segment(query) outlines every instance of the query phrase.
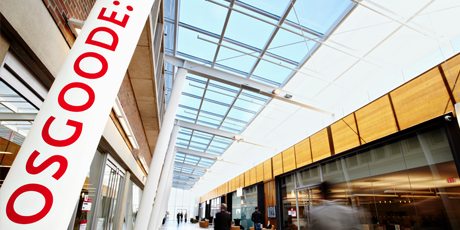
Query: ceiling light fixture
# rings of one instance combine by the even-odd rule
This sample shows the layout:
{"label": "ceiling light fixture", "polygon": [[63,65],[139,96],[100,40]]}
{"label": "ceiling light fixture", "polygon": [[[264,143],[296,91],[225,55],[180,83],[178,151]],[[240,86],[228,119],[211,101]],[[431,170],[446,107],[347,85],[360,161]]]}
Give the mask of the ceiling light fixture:
{"label": "ceiling light fixture", "polygon": [[281,93],[280,89],[275,89],[271,92],[275,95],[279,95]]}
{"label": "ceiling light fixture", "polygon": [[290,94],[286,94],[284,97],[287,99],[292,99],[293,96]]}

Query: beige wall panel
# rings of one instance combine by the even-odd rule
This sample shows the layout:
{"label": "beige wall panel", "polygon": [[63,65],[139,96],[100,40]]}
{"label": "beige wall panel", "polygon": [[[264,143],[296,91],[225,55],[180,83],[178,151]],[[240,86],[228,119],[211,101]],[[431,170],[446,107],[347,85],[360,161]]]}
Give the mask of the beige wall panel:
{"label": "beige wall panel", "polygon": [[[0,11],[20,36],[55,78],[70,49],[56,24],[45,5],[43,1],[33,0],[0,0]],[[23,10],[25,6],[28,10]]]}
{"label": "beige wall panel", "polygon": [[[444,63],[441,64],[443,71],[455,101],[453,104],[459,103],[460,101],[459,95],[460,89],[460,54],[457,54],[457,55],[450,59]],[[447,62],[447,67],[446,65]]]}
{"label": "beige wall panel", "polygon": [[326,157],[331,156],[329,141],[328,136],[327,130],[326,128],[314,134],[310,137],[311,143],[312,154],[313,158],[313,162],[317,161]]}
{"label": "beige wall panel", "polygon": [[312,163],[311,151],[310,144],[310,140],[311,139],[307,138],[295,145],[295,151],[296,163],[297,167],[301,167],[310,163]]}
{"label": "beige wall panel", "polygon": [[280,153],[276,155],[272,158],[273,168],[273,177],[274,177],[283,173],[283,164],[282,153]]}
{"label": "beige wall panel", "polygon": [[356,116],[357,124],[361,138],[362,144],[370,142],[377,139],[393,133],[397,131],[397,126],[396,124],[388,95],[385,95],[362,108],[355,112]]}
{"label": "beige wall panel", "polygon": [[250,172],[250,178],[249,176],[250,184],[252,185],[256,183],[257,181],[257,167],[253,167],[249,172]]}
{"label": "beige wall panel", "polygon": [[332,136],[335,152],[336,154],[352,148],[360,145],[359,140],[358,131],[356,125],[355,119],[353,113],[347,116],[331,125]]}
{"label": "beige wall panel", "polygon": [[244,183],[243,180],[241,184],[240,181],[240,176],[238,176],[236,177],[235,186],[236,186],[235,190],[240,187],[244,187]]}
{"label": "beige wall panel", "polygon": [[267,160],[263,163],[264,165],[264,181],[270,180],[273,179],[272,163],[272,159],[271,158]]}
{"label": "beige wall panel", "polygon": [[244,173],[240,175],[239,178],[240,183],[240,187],[245,187],[245,174]]}
{"label": "beige wall panel", "polygon": [[263,165],[264,167],[263,163],[262,163],[258,165],[257,168],[256,172],[257,178],[256,183],[259,182],[263,181],[264,179],[264,170]]}
{"label": "beige wall panel", "polygon": [[283,162],[283,172],[288,172],[292,170],[297,168],[296,163],[295,154],[295,150],[294,146],[293,146],[288,149],[282,152]]}
{"label": "beige wall panel", "polygon": [[244,173],[245,183],[245,187],[249,186],[250,184],[250,172],[249,170]]}
{"label": "beige wall panel", "polygon": [[437,67],[403,85],[390,93],[397,119],[401,130],[412,126],[454,110],[452,102],[450,100],[449,94],[445,85],[442,77],[438,68]]}
{"label": "beige wall panel", "polygon": [[8,51],[10,44],[10,43],[7,38],[0,34],[0,64],[3,63],[5,57]]}

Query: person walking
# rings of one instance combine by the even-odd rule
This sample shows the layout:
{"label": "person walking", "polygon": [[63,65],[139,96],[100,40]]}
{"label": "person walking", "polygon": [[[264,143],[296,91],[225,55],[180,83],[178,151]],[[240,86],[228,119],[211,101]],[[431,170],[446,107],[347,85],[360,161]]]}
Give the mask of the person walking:
{"label": "person walking", "polygon": [[261,230],[261,224],[263,220],[262,215],[258,210],[258,207],[255,207],[255,211],[252,214],[251,220],[254,222],[254,229],[257,230]]}
{"label": "person walking", "polygon": [[214,230],[230,230],[232,221],[232,217],[231,214],[226,211],[227,207],[228,206],[224,203],[222,203],[220,207],[221,211],[215,214],[214,226]]}
{"label": "person walking", "polygon": [[177,215],[177,222],[179,226],[180,218],[180,212],[178,212]]}
{"label": "person walking", "polygon": [[183,220],[183,215],[184,214],[180,213],[180,222],[184,221]]}
{"label": "person walking", "polygon": [[184,215],[185,223],[187,222],[187,213],[186,211]]}

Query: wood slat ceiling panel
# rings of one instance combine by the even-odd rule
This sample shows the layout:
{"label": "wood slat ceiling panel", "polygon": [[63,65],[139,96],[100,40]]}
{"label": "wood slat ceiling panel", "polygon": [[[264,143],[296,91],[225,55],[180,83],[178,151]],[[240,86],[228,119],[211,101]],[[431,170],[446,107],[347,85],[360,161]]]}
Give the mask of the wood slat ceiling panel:
{"label": "wood slat ceiling panel", "polygon": [[256,183],[259,182],[263,181],[264,179],[264,163],[262,163],[258,165],[257,168],[257,173],[256,171],[257,178]]}
{"label": "wood slat ceiling panel", "polygon": [[454,98],[455,102],[454,104],[459,103],[460,101],[460,55],[458,55],[441,64],[444,75]]}
{"label": "wood slat ceiling panel", "polygon": [[282,152],[283,160],[283,173],[288,172],[296,168],[295,150],[294,146],[293,146],[288,149]]}
{"label": "wood slat ceiling panel", "polygon": [[335,152],[335,153],[339,153],[343,151],[347,150],[360,145],[359,137],[355,119],[353,113],[347,116],[331,125],[332,136]]}
{"label": "wood slat ceiling panel", "polygon": [[249,170],[244,173],[245,183],[245,187],[249,186],[250,184],[250,170]]}
{"label": "wood slat ceiling panel", "polygon": [[280,153],[276,155],[272,158],[273,166],[273,177],[274,177],[283,173],[283,164],[282,153]]}
{"label": "wood slat ceiling panel", "polygon": [[301,167],[310,163],[312,163],[311,151],[310,144],[310,138],[306,138],[306,139],[302,141],[295,145],[295,153],[296,163],[297,167]]}
{"label": "wood slat ceiling panel", "polygon": [[252,185],[256,183],[257,179],[257,169],[258,168],[254,167],[249,171],[250,173],[250,178],[249,176],[250,185]]}
{"label": "wood slat ceiling panel", "polygon": [[331,156],[331,154],[328,136],[327,129],[324,129],[314,134],[310,137],[311,143],[312,154],[313,158],[313,162],[317,161],[326,157]]}
{"label": "wood slat ceiling panel", "polygon": [[390,134],[398,131],[395,119],[390,102],[389,96],[385,95],[362,108],[355,112],[356,116],[357,124],[361,138],[362,144],[367,143]]}
{"label": "wood slat ceiling panel", "polygon": [[239,178],[240,183],[240,187],[245,187],[245,177],[244,173],[240,175]]}
{"label": "wood slat ceiling panel", "polygon": [[264,174],[263,172],[264,181],[272,180],[273,179],[272,164],[272,160],[271,158],[267,160],[263,163],[264,165]]}

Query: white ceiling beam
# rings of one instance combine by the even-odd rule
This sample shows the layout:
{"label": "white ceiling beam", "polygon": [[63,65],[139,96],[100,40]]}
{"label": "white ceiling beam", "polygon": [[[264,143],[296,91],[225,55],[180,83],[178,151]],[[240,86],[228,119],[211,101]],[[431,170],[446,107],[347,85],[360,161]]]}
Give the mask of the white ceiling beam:
{"label": "white ceiling beam", "polygon": [[0,113],[0,121],[34,121],[37,114],[35,113]]}
{"label": "white ceiling beam", "polygon": [[[181,67],[185,69],[190,73],[203,77],[221,82],[232,86],[237,87],[248,90],[254,92],[292,104],[322,113],[327,114],[331,116],[335,114],[326,109],[320,108],[317,106],[313,106],[305,104],[298,102],[299,101],[310,101],[309,99],[301,97],[292,93],[281,90],[272,86],[267,85],[260,82],[255,81],[245,78],[240,77],[236,75],[223,71],[206,66],[200,63],[197,63],[180,58],[176,57],[166,54],[165,61],[177,67]],[[298,101],[296,101],[284,97],[284,95],[290,95],[294,98]],[[279,95],[273,94],[274,90],[278,90],[280,91]]]}
{"label": "white ceiling beam", "polygon": [[176,149],[178,153],[184,153],[184,154],[196,156],[213,160],[217,160],[217,155],[201,152],[193,150],[177,147]]}
{"label": "white ceiling beam", "polygon": [[198,166],[188,164],[175,162],[174,165],[177,166],[185,167],[195,169],[206,171],[209,168]]}
{"label": "white ceiling beam", "polygon": [[187,177],[190,177],[194,178],[199,179],[202,177],[197,175],[192,174],[177,172],[175,170],[173,174],[176,175]]}

